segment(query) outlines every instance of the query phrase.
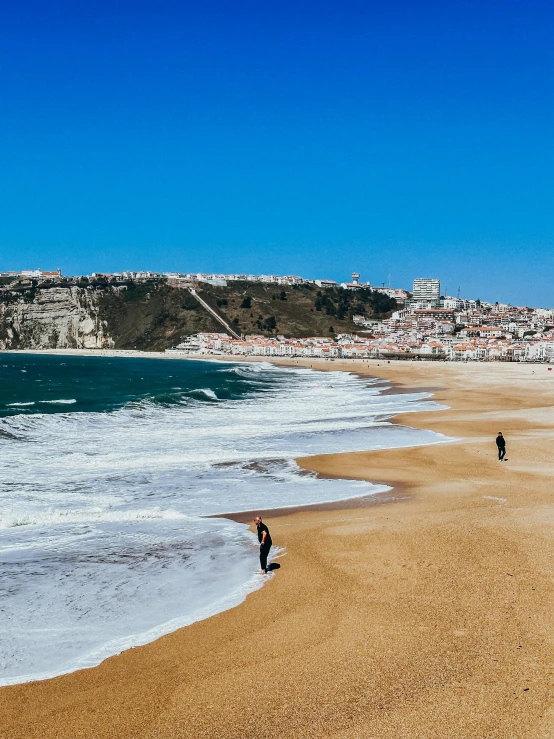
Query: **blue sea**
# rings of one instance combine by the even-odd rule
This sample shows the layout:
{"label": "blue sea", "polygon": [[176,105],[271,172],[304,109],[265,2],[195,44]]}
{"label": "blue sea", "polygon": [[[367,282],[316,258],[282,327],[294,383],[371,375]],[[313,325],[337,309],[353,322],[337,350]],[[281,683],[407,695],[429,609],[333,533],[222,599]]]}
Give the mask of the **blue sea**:
{"label": "blue sea", "polygon": [[93,357],[0,353],[0,685],[50,677],[97,664],[109,656],[236,605],[265,581],[257,572],[257,542],[246,526],[212,514],[310,504],[373,494],[387,489],[364,481],[325,479],[301,471],[293,460],[304,455],[439,443],[446,437],[389,423],[395,413],[439,408],[425,393],[383,394],[384,384],[345,373],[282,368],[263,363],[239,364],[206,361]]}

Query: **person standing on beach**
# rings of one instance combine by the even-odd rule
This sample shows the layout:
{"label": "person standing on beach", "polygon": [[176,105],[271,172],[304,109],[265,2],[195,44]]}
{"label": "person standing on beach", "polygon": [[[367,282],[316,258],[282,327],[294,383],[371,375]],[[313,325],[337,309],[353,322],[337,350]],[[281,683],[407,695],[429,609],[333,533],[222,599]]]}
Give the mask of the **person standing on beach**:
{"label": "person standing on beach", "polygon": [[260,544],[260,562],[261,570],[266,574],[270,573],[267,565],[267,561],[272,542],[271,536],[268,527],[263,522],[261,517],[257,516],[254,520],[257,528],[258,539]]}
{"label": "person standing on beach", "polygon": [[499,461],[503,461],[505,456],[506,450],[506,442],[503,436],[502,432],[498,432],[496,439],[496,444],[498,448]]}

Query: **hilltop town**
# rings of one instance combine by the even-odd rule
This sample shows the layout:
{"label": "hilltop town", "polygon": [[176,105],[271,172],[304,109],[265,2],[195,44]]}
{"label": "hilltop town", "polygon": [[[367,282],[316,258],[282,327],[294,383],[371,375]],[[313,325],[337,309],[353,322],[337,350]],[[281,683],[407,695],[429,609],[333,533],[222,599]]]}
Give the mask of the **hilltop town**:
{"label": "hilltop town", "polygon": [[[397,302],[399,308],[389,317],[377,321],[358,314],[351,317],[360,330],[354,333],[338,334],[334,337],[315,337],[295,339],[278,336],[272,339],[258,334],[232,338],[225,334],[202,333],[190,338],[170,351],[187,353],[303,357],[443,360],[456,361],[501,361],[554,362],[554,310],[517,306],[440,295],[440,280],[418,278],[414,280],[412,292],[386,287],[371,288],[386,294]],[[343,289],[356,290],[363,288],[358,281],[359,275],[353,274],[353,281],[342,285]],[[317,281],[321,287],[328,287],[325,281]]]}
{"label": "hilltop town", "polygon": [[[350,280],[340,283],[327,279],[307,279],[297,276],[129,271],[65,277],[58,271],[24,270],[20,272],[0,272],[0,302],[4,301],[4,348],[62,346],[141,348],[171,351],[180,354],[349,358],[390,358],[434,360],[554,362],[554,310],[510,305],[442,295],[439,279],[415,278],[411,290],[360,282],[360,273],[353,272]],[[44,338],[50,316],[56,308],[56,341]],[[14,319],[14,302],[19,295],[24,307]],[[67,302],[67,288],[80,291],[71,304]],[[33,336],[24,321],[35,320]],[[35,302],[40,298],[35,316],[29,304]],[[64,311],[73,316],[73,323],[64,320]],[[81,329],[88,322],[94,328]]]}

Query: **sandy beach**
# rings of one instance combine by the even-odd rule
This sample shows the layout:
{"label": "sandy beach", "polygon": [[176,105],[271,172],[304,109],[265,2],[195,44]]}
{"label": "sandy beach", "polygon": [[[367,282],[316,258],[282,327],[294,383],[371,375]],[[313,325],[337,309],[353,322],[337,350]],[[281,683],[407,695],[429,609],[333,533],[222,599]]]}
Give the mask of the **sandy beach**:
{"label": "sandy beach", "polygon": [[[19,738],[156,738],[299,739],[330,737],[334,739],[539,738],[554,736],[554,535],[553,437],[554,373],[544,365],[310,361],[308,366],[354,371],[396,383],[397,388],[433,388],[435,399],[450,409],[396,417],[396,422],[444,433],[456,439],[453,443],[406,449],[328,455],[300,459],[300,465],[323,474],[387,483],[394,489],[380,499],[269,513],[266,518],[275,543],[287,549],[279,570],[265,587],[253,593],[240,606],[105,661],[99,667],[44,681],[0,689],[0,737]],[[498,463],[494,441],[498,429],[507,437],[507,462]]]}

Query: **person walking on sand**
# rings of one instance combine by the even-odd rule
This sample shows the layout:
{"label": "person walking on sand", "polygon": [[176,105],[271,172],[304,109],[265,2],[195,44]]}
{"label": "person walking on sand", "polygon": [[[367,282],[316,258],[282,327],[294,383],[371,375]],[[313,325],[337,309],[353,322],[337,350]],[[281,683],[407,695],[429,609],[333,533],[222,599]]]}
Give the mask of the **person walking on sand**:
{"label": "person walking on sand", "polygon": [[503,436],[502,432],[498,432],[496,439],[496,444],[498,448],[498,455],[499,461],[504,461],[506,450],[506,442]]}
{"label": "person walking on sand", "polygon": [[271,536],[268,527],[263,522],[261,517],[257,516],[254,520],[257,528],[258,539],[260,544],[260,563],[261,569],[266,575],[270,571],[267,565],[267,561],[272,542]]}

